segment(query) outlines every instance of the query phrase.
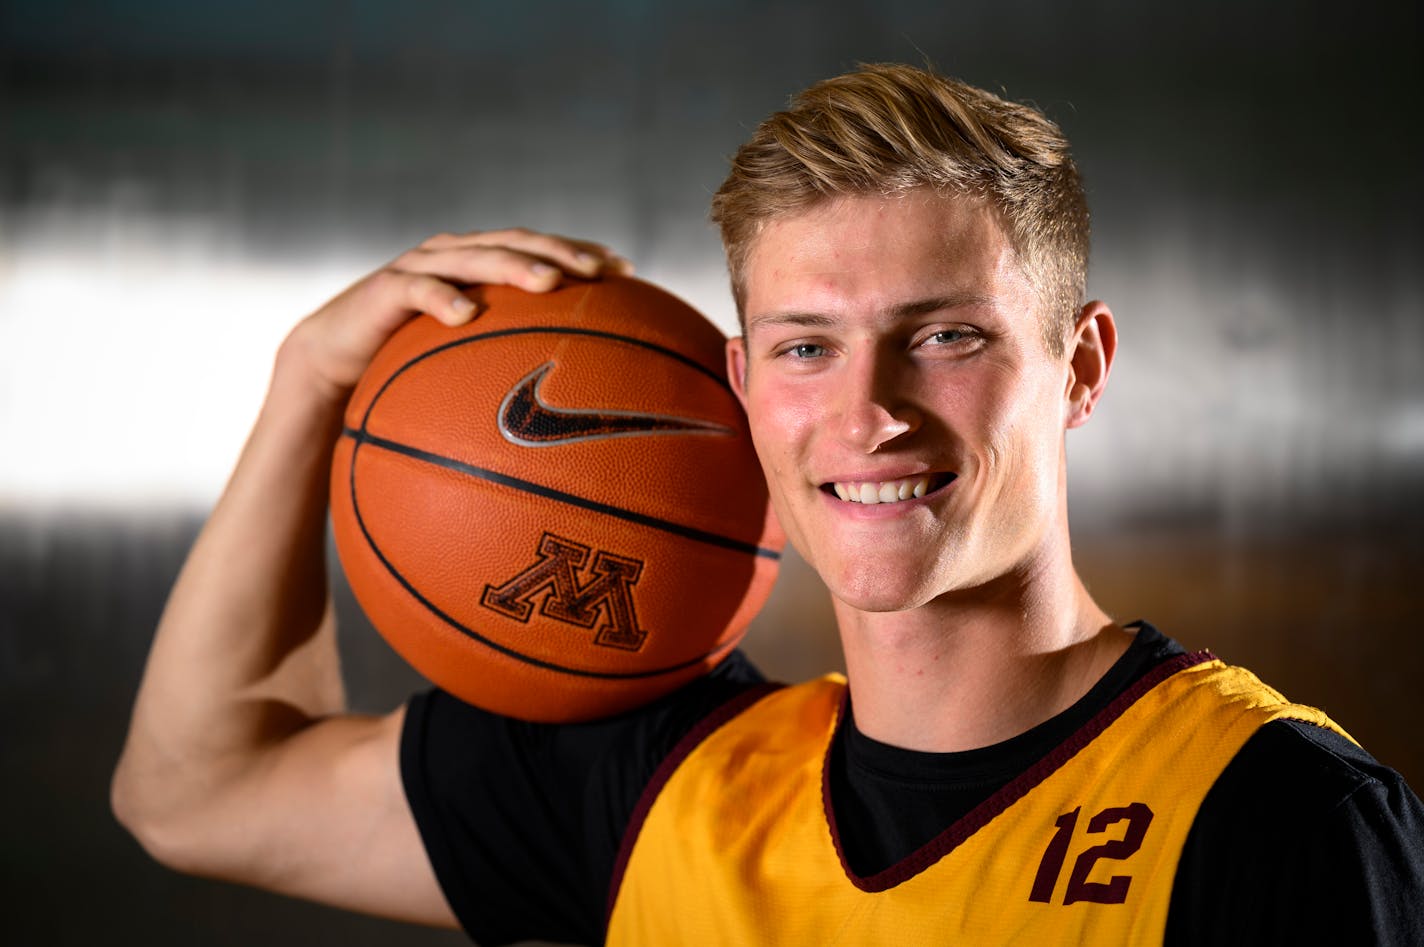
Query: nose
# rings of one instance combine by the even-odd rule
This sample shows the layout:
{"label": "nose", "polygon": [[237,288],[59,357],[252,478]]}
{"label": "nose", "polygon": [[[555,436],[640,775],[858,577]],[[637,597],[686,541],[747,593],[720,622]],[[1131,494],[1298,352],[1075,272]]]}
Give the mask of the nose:
{"label": "nose", "polygon": [[909,401],[906,390],[906,368],[886,353],[867,350],[852,354],[848,359],[836,397],[838,401],[836,414],[837,436],[844,445],[858,452],[872,454],[893,442],[911,434],[921,426],[922,415]]}

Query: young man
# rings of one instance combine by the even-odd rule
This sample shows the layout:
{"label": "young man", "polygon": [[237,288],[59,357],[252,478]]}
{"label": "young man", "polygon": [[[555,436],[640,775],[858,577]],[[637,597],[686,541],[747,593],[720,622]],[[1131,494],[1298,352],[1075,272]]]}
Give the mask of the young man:
{"label": "young man", "polygon": [[161,623],[114,786],[115,811],[153,853],[173,866],[401,919],[464,926],[481,944],[526,939],[623,943],[1211,943],[1254,940],[1419,942],[1424,886],[1424,808],[1397,775],[1370,759],[1318,711],[1290,704],[1247,673],[1182,649],[1147,625],[1119,626],[1091,599],[1071,565],[1066,510],[1064,431],[1087,421],[1105,389],[1116,346],[1111,312],[1083,298],[1088,216],[1064,139],[1040,113],[915,69],[877,66],[817,85],[756,131],[715,200],[744,331],[727,356],[783,526],[833,594],[849,677],[772,689],[738,655],[687,689],[634,714],[581,726],[541,726],[500,719],[433,691],[384,719],[345,715],[322,568],[327,465],[346,394],[388,333],[418,310],[456,324],[477,316],[457,284],[504,281],[534,291],[627,266],[602,246],[519,231],[436,237],[359,283],[297,326],[279,352],[269,396],[231,482],[184,568]]}

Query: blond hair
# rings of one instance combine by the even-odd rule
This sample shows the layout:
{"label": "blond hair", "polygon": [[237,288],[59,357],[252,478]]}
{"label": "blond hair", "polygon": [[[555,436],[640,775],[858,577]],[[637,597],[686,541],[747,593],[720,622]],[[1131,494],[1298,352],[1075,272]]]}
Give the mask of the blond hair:
{"label": "blond hair", "polygon": [[906,65],[876,64],[816,84],[793,98],[789,109],[768,117],[734,156],[730,173],[712,200],[711,217],[721,231],[739,314],[744,316],[746,262],[753,241],[766,223],[839,195],[894,194],[920,187],[986,197],[999,210],[1008,238],[1044,303],[1043,331],[1049,350],[1058,357],[1084,299],[1090,223],[1081,183],[1061,130],[1038,110],[1003,99],[965,83]]}

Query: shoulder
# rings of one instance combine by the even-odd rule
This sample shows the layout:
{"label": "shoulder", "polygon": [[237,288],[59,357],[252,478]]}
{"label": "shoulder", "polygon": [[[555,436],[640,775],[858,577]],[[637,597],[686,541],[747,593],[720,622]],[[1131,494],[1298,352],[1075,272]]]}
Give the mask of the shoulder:
{"label": "shoulder", "polygon": [[1167,943],[1201,943],[1255,936],[1275,938],[1296,931],[1303,941],[1356,942],[1362,931],[1373,931],[1382,943],[1413,943],[1424,937],[1416,907],[1424,897],[1424,806],[1399,775],[1337,732],[1305,721],[1281,719],[1260,727],[1216,780],[1199,810],[1181,856],[1172,895]]}
{"label": "shoulder", "polygon": [[596,939],[615,856],[634,806],[653,773],[688,732],[764,678],[738,651],[711,672],[663,699],[616,717],[576,724],[536,724],[495,715],[436,690],[411,699],[401,739],[401,770],[407,801],[446,899],[466,930],[480,943],[540,938],[568,943]]}
{"label": "shoulder", "polygon": [[[440,778],[459,787],[461,793],[486,770],[489,758],[519,758],[523,776],[538,776],[534,771],[547,764],[556,787],[563,787],[573,772],[593,778],[612,761],[631,770],[656,766],[683,736],[723,705],[765,682],[759,671],[738,650],[707,675],[648,705],[617,716],[580,723],[558,724],[532,723],[495,714],[465,703],[438,689],[412,699],[402,742],[407,765],[414,771],[417,759],[437,758]],[[506,781],[512,774],[500,773],[499,778]]]}
{"label": "shoulder", "polygon": [[1321,829],[1349,828],[1336,844],[1365,845],[1371,841],[1366,824],[1375,821],[1402,845],[1419,849],[1424,840],[1420,801],[1398,773],[1374,759],[1368,752],[1335,731],[1303,721],[1282,719],[1261,727],[1218,778],[1198,814],[1193,833],[1204,841],[1213,836],[1271,841],[1278,851],[1309,847],[1320,839]]}
{"label": "shoulder", "polygon": [[1221,793],[1271,786],[1278,789],[1272,807],[1274,811],[1298,811],[1302,816],[1310,810],[1330,809],[1348,802],[1360,792],[1372,797],[1377,790],[1390,790],[1404,785],[1399,774],[1380,763],[1359,746],[1336,731],[1300,720],[1282,719],[1261,728],[1242,749],[1218,781],[1217,788]]}
{"label": "shoulder", "polygon": [[788,746],[799,746],[808,738],[819,740],[837,720],[844,704],[847,688],[843,676],[832,674],[825,677],[793,685],[766,683],[746,689],[734,699],[725,702],[688,732],[663,762],[664,769],[675,766],[714,737],[734,747],[750,744],[767,753]]}

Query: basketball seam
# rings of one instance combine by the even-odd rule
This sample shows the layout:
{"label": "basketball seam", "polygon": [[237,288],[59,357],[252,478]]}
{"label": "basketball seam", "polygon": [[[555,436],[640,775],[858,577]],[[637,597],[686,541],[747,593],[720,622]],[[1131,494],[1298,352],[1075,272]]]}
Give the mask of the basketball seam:
{"label": "basketball seam", "polygon": [[525,327],[491,331],[450,341],[427,350],[405,362],[388,377],[372,398],[362,418],[362,428],[366,425],[376,404],[389,386],[403,373],[425,359],[455,347],[483,340],[529,334],[570,334],[623,342],[654,351],[674,359],[707,376],[728,392],[732,390],[725,378],[701,363],[679,352],[651,342],[614,333],[577,327],[559,326]]}
{"label": "basketball seam", "polygon": [[387,558],[371,534],[362,516],[356,490],[356,459],[362,445],[368,445],[503,486],[723,548],[776,561],[781,553],[750,543],[591,500],[370,434],[367,427],[377,403],[398,377],[427,358],[459,346],[485,340],[532,334],[573,335],[622,342],[662,354],[699,372],[730,393],[730,386],[720,374],[682,353],[648,341],[609,332],[569,326],[543,326],[495,330],[453,340],[424,351],[404,363],[384,380],[363,412],[360,429],[345,427],[342,433],[354,441],[349,470],[350,499],[356,522],[369,548],[392,577],[429,612],[458,632],[504,655],[530,665],[570,675],[598,679],[643,679],[674,673],[700,663],[735,646],[736,640],[722,643],[701,655],[661,668],[638,671],[599,671],[567,666],[522,653],[490,639],[452,617],[424,596]]}
{"label": "basketball seam", "polygon": [[423,462],[566,504],[726,549],[776,561],[782,557],[779,552],[744,541],[658,518],[544,486],[536,483],[377,436],[364,431],[345,428],[342,435],[353,438],[357,445],[367,444]]}
{"label": "basketball seam", "polygon": [[[356,437],[351,457],[349,485],[352,510],[357,524],[370,549],[393,578],[414,598],[441,621],[470,638],[500,653],[532,666],[580,677],[615,680],[651,678],[676,672],[698,664],[717,654],[735,646],[736,640],[727,641],[704,653],[678,663],[654,669],[620,672],[591,670],[563,665],[522,653],[488,638],[448,614],[427,598],[388,560],[366,526],[356,494],[356,457],[362,445],[384,446],[369,438]],[[347,429],[344,433],[351,435],[358,433]]]}

